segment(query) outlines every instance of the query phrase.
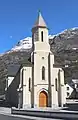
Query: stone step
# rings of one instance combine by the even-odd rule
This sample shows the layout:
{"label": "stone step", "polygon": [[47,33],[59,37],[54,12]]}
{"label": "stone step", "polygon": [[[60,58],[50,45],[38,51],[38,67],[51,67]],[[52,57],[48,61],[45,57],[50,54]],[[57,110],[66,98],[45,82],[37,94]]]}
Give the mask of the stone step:
{"label": "stone step", "polygon": [[77,111],[73,111],[61,110],[56,109],[58,110],[43,110],[39,109],[41,110],[37,109],[38,110],[34,109],[30,108],[32,109],[20,109],[12,108],[11,111],[12,114],[23,115],[32,116],[36,117],[49,118],[56,118],[60,119],[58,118],[65,119],[70,119],[68,118],[73,119],[77,119],[78,120],[78,112]]}

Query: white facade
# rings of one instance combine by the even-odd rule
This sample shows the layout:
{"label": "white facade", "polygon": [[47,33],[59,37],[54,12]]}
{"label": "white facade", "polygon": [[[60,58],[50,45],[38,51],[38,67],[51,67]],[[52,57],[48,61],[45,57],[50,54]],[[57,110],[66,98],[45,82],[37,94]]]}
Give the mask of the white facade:
{"label": "white facade", "polygon": [[[66,84],[66,95],[67,93],[66,98],[69,98],[76,99],[76,95],[78,92],[78,79],[72,79],[71,82]],[[73,93],[74,93],[74,94],[73,95]]]}
{"label": "white facade", "polygon": [[8,88],[9,86],[12,82],[14,78],[15,77],[8,77],[8,83],[7,81]]}
{"label": "white facade", "polygon": [[14,77],[12,76],[8,76],[6,79],[6,85],[5,92],[10,85],[14,79]]}
{"label": "white facade", "polygon": [[19,92],[21,89],[21,94],[19,98],[19,104],[23,104],[22,105],[23,108],[32,107],[53,107],[64,106],[66,102],[66,94],[64,80],[64,71],[60,68],[56,68],[52,65],[54,65],[54,56],[52,52],[50,50],[50,46],[48,40],[48,30],[44,20],[43,19],[40,13],[39,14],[38,18],[35,24],[32,29],[32,42],[33,46],[31,56],[31,61],[32,65],[23,65],[23,66],[20,71],[20,79]]}
{"label": "white facade", "polygon": [[69,98],[73,91],[74,90],[72,86],[68,84],[66,84],[66,98]]}

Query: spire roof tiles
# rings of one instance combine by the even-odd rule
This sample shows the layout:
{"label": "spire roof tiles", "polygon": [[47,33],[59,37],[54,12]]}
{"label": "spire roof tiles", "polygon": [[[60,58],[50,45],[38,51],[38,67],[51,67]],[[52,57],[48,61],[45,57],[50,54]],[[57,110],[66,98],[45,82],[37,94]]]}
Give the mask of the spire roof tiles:
{"label": "spire roof tiles", "polygon": [[33,27],[33,28],[38,27],[43,27],[47,28],[47,26],[42,16],[40,11],[39,11],[37,20],[36,21]]}

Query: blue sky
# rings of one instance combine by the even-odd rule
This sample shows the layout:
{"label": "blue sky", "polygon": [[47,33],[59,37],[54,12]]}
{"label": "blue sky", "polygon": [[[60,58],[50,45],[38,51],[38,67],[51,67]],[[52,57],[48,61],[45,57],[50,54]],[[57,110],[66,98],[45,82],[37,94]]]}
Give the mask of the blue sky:
{"label": "blue sky", "polygon": [[64,30],[65,29],[73,28],[74,27],[78,27],[78,0],[0,0],[0,53],[4,53],[3,52],[8,50],[12,48],[19,40],[24,38],[28,36],[31,36],[31,29],[37,17],[38,10],[40,9],[45,20],[49,28],[49,33],[52,34],[56,34]]}

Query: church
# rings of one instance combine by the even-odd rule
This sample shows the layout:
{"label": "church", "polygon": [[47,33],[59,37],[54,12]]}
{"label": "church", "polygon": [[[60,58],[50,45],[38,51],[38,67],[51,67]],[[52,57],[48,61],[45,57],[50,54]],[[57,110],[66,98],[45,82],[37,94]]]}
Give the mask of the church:
{"label": "church", "polygon": [[[18,108],[31,108],[48,107],[61,107],[65,106],[66,102],[66,93],[64,81],[64,72],[62,68],[58,66],[55,65],[54,60],[54,54],[50,51],[50,47],[48,39],[48,28],[40,12],[39,11],[38,17],[35,23],[32,28],[32,49],[31,58],[31,62],[22,64],[19,68],[17,75],[16,73],[15,82],[9,90],[8,94],[6,96],[9,101],[9,98],[11,102],[17,101],[18,106]],[[18,84],[17,86],[15,85]],[[17,97],[17,100],[16,99]]]}

